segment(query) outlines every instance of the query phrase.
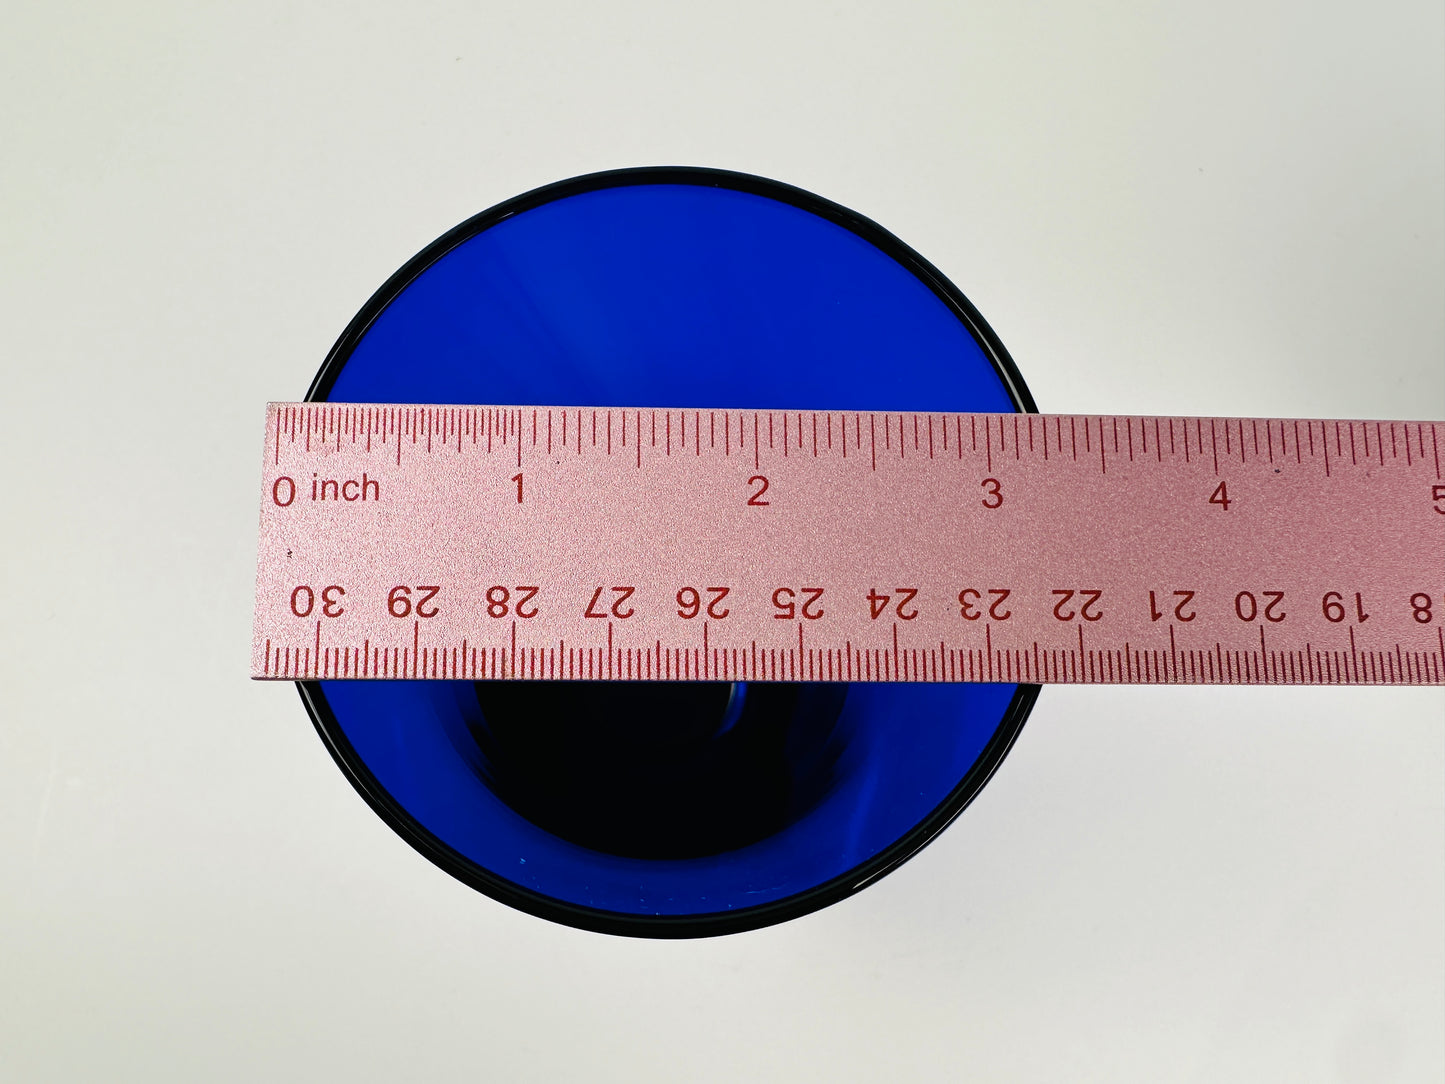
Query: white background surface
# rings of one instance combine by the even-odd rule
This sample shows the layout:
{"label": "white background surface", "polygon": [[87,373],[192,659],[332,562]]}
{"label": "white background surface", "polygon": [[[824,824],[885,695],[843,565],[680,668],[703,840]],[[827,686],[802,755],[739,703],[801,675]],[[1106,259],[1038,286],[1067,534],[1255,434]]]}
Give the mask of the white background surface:
{"label": "white background surface", "polygon": [[290,688],[246,680],[262,404],[299,395],[350,315],[403,260],[462,218],[532,186],[595,169],[659,162],[726,166],[794,182],[874,217],[943,268],[993,323],[1047,411],[1445,417],[1445,12],[1438,3],[799,4],[774,3],[557,5],[9,4],[0,36],[0,524],[0,1080],[537,1080],[1440,1081],[1445,1074],[1445,698],[1440,691],[1048,689],[1003,770],[957,824],[910,864],[854,899],[780,928],[700,943],[649,943],[578,933],[506,910],[435,870],[373,816],[331,763]]}

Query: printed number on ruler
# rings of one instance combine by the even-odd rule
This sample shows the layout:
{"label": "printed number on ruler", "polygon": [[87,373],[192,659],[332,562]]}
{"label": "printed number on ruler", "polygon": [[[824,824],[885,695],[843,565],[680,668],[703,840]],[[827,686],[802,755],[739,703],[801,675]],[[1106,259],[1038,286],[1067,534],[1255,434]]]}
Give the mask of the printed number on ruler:
{"label": "printed number on ruler", "polygon": [[259,679],[360,678],[1366,684],[1445,684],[1445,490],[1442,423],[840,412],[514,408],[273,404],[268,408],[252,672]]}

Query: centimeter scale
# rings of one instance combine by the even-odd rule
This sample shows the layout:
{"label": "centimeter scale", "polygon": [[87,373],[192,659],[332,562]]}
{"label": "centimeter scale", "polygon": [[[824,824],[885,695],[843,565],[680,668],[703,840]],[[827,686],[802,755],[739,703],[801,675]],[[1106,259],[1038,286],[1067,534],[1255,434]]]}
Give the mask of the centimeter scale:
{"label": "centimeter scale", "polygon": [[1445,423],[1430,422],[819,411],[446,406],[274,403],[267,412],[252,670],[255,679],[429,679],[1445,685]]}

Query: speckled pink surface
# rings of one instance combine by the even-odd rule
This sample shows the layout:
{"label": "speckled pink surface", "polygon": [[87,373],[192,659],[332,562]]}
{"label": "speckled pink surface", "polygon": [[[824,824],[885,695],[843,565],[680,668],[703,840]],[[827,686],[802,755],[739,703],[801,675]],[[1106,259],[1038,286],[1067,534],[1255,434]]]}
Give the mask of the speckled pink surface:
{"label": "speckled pink surface", "polygon": [[1122,683],[1445,684],[1445,424],[1431,422],[629,409],[272,404],[267,411],[252,669],[253,678],[967,681]]}

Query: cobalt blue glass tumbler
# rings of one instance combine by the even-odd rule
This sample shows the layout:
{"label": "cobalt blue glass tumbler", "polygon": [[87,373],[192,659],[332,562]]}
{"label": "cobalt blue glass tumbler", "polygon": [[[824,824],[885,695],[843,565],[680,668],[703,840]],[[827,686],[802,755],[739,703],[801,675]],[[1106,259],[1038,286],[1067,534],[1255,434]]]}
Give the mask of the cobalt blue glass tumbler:
{"label": "cobalt blue glass tumbler", "polygon": [[[990,684],[683,683],[366,681],[302,683],[302,698],[331,753],[366,800],[405,839],[444,870],[502,902],[563,924],[653,938],[703,936],[766,926],[835,902],[907,860],[966,806],[996,769],[1023,725],[1038,687]],[[329,401],[741,408],[1007,411],[1034,410],[1028,390],[996,337],[961,293],[915,252],[871,221],[801,190],[757,177],[709,169],[657,168],[598,173],[539,189],[478,215],[437,240],[393,276],[351,322],[319,371],[308,398]]]}

